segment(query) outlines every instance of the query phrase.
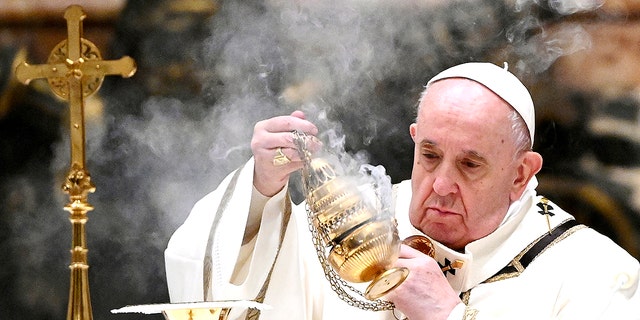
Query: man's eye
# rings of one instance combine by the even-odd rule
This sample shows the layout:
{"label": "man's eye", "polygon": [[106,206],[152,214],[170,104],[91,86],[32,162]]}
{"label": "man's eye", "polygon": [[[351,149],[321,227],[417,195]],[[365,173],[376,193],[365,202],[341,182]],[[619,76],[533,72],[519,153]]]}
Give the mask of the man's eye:
{"label": "man's eye", "polygon": [[476,168],[480,166],[480,164],[476,162],[472,161],[462,161],[462,165],[469,168]]}
{"label": "man's eye", "polygon": [[423,157],[427,158],[428,159],[436,159],[440,157],[437,154],[428,152],[423,152]]}

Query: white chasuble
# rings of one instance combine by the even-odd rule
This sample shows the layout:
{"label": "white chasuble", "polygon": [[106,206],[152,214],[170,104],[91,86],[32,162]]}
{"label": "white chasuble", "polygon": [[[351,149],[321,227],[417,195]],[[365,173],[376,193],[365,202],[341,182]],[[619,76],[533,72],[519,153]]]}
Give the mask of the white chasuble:
{"label": "white chasuble", "polygon": [[[264,209],[255,216],[250,214],[251,202],[261,202],[253,198],[253,158],[237,174],[231,173],[217,189],[199,201],[183,224],[172,237],[165,253],[166,272],[171,302],[214,300],[256,300],[264,284],[268,283],[263,302],[272,309],[262,311],[259,318],[265,320],[396,319],[390,311],[363,311],[344,302],[332,291],[319,263],[308,226],[304,203],[298,206],[292,205],[288,219],[286,190],[264,201]],[[544,248],[523,270],[501,274],[505,267],[516,264],[512,261],[534,242],[564,222],[572,220],[571,216],[551,202],[542,207],[542,197],[535,194],[535,178],[521,198],[512,204],[503,222],[493,233],[466,246],[464,252],[453,251],[436,242],[436,258],[450,284],[460,295],[462,301],[450,315],[450,319],[640,319],[640,293],[638,286],[640,267],[637,261],[610,240],[591,229],[581,226],[573,227]],[[410,181],[405,181],[395,186],[395,212],[401,239],[420,232],[408,223],[408,208],[411,196]],[[210,285],[203,285],[206,258],[211,262]],[[245,227],[259,224],[256,236],[245,240]],[[247,319],[247,310],[232,310],[229,319]],[[361,289],[367,284],[355,284]]]}
{"label": "white chasuble", "polygon": [[[250,200],[253,189],[252,182],[253,158],[239,172],[232,196],[223,199],[227,187],[233,179],[234,173],[230,174],[216,190],[197,202],[185,222],[173,235],[165,252],[165,264],[171,302],[202,301],[206,299],[203,293],[203,270],[208,237],[216,214],[222,214],[218,217],[211,248],[212,274],[210,294],[212,300],[255,300],[273,267],[263,303],[272,308],[261,311],[260,319],[363,319],[395,319],[390,312],[367,312],[350,306],[338,298],[328,285],[314,249],[308,226],[304,204],[293,206],[281,246],[279,244],[282,223],[285,213],[286,190],[267,200],[261,217],[259,230],[254,239],[242,246],[245,228],[249,214]],[[229,319],[246,319],[246,310],[232,310]],[[222,199],[227,201],[225,211],[217,212]],[[248,255],[246,246],[250,247]]]}

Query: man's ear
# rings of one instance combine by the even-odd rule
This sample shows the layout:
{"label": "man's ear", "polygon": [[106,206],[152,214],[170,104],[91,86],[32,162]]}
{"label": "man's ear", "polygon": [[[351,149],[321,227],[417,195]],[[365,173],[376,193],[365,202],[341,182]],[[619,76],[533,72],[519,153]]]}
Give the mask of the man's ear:
{"label": "man's ear", "polygon": [[412,123],[409,128],[409,132],[414,142],[415,142],[415,138],[417,133],[417,125],[416,123]]}
{"label": "man's ear", "polygon": [[538,153],[533,151],[527,151],[522,157],[521,161],[517,169],[517,174],[512,186],[512,190],[510,195],[511,201],[515,201],[519,199],[524,191],[526,186],[533,177],[541,170],[542,166],[543,160],[542,156]]}

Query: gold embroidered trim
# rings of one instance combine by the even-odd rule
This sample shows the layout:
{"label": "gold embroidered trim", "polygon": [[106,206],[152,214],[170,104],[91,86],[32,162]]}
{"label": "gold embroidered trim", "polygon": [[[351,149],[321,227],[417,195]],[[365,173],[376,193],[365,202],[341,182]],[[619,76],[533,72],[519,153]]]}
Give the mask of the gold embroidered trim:
{"label": "gold embroidered trim", "polygon": [[465,306],[465,310],[463,318],[463,320],[475,320],[477,315],[480,312],[476,309],[470,308],[469,306]]}
{"label": "gold embroidered trim", "polygon": [[203,301],[211,301],[211,291],[210,289],[212,277],[212,265],[213,267],[212,254],[213,240],[220,220],[229,203],[241,172],[244,166],[244,164],[239,168],[237,169],[229,183],[221,199],[213,221],[212,222],[208,237],[203,264]]}
{"label": "gold embroidered trim", "polygon": [[548,249],[567,237],[579,230],[588,227],[585,225],[578,225],[569,229],[560,236],[555,239],[540,252],[534,259],[535,260],[539,255],[543,253]]}
{"label": "gold embroidered trim", "polygon": [[[271,279],[272,273],[279,255],[284,239],[285,234],[290,218],[292,212],[290,196],[287,191],[285,198],[285,206],[284,215],[282,219],[279,244],[276,253],[274,260],[266,279],[258,294],[254,300],[260,303],[264,302],[265,297],[267,289]],[[255,320],[259,319],[260,315],[260,309],[250,308],[247,312],[245,320]]]}
{"label": "gold embroidered trim", "polygon": [[[509,266],[513,266],[517,271],[509,273],[500,274],[492,277],[484,281],[483,283],[489,283],[508,279],[516,277],[520,275],[525,269],[520,262],[520,259],[535,245],[543,238],[547,235],[544,234],[531,243],[524,249],[510,262]],[[578,225],[569,229],[555,239],[550,243],[534,257],[532,261],[536,259],[541,254],[564,239],[577,231],[587,227],[584,225]]]}
{"label": "gold embroidered trim", "polygon": [[500,281],[516,277],[520,275],[522,273],[520,272],[513,272],[511,273],[506,273],[495,276],[488,279],[483,282],[485,283],[489,283],[493,282]]}
{"label": "gold embroidered trim", "polygon": [[466,305],[468,305],[470,296],[470,293],[471,289],[466,291],[462,293],[461,292],[460,298],[462,302]]}

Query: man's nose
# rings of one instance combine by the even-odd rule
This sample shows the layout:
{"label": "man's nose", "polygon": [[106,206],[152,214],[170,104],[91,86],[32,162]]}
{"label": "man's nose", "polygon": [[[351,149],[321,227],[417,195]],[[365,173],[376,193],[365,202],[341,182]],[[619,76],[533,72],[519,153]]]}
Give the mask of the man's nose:
{"label": "man's nose", "polygon": [[433,189],[439,196],[444,196],[458,192],[458,187],[456,178],[455,169],[449,166],[442,166],[436,170],[433,185]]}

